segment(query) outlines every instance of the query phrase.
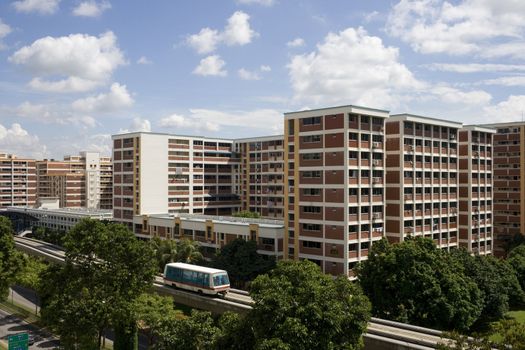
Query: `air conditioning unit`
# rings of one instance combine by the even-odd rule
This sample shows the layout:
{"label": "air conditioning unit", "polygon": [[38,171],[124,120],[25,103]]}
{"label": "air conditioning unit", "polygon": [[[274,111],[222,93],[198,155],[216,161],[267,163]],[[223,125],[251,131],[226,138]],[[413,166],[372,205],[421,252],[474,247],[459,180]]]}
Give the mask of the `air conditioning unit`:
{"label": "air conditioning unit", "polygon": [[378,160],[373,160],[373,165],[375,166],[379,166],[380,165],[380,161]]}
{"label": "air conditioning unit", "polygon": [[380,142],[373,142],[373,148],[380,148],[381,146]]}

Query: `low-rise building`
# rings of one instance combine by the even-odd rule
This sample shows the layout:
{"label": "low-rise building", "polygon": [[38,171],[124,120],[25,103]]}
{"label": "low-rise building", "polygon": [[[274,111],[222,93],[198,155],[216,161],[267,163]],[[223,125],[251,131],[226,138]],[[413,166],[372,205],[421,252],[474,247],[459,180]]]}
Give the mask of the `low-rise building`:
{"label": "low-rise building", "polygon": [[177,213],[167,214],[134,215],[133,226],[135,235],[141,238],[150,239],[155,236],[164,239],[178,239],[187,238],[195,241],[207,249],[215,250],[238,238],[257,241],[258,253],[275,256],[278,260],[283,257],[284,222],[278,220],[256,219],[225,216],[217,216]]}

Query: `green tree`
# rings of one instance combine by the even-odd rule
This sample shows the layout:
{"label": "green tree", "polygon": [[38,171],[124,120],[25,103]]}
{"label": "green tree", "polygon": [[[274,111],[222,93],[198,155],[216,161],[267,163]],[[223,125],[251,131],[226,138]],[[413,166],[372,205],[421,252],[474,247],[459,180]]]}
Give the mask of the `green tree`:
{"label": "green tree", "polygon": [[520,283],[523,290],[525,291],[525,244],[523,244],[510,251],[507,261],[508,263],[513,269],[517,278]]}
{"label": "green tree", "polygon": [[432,240],[419,237],[399,244],[391,245],[385,240],[374,243],[367,260],[358,267],[358,277],[365,293],[372,303],[372,309],[375,316],[418,325],[441,329],[449,329],[466,330],[478,319],[482,310],[482,301],[481,293],[474,281],[464,273],[462,265],[455,260],[448,253],[436,248]]}
{"label": "green tree", "polygon": [[274,257],[262,255],[257,252],[257,245],[255,241],[248,241],[239,238],[232,241],[225,245],[212,259],[210,265],[216,268],[227,270],[232,286],[239,288],[244,288],[249,281],[251,281],[259,275],[266,273],[275,267],[275,261]]}
{"label": "green tree", "polygon": [[219,350],[223,349],[236,350],[242,350],[254,348],[255,341],[251,325],[247,320],[246,317],[237,313],[227,312],[222,315],[218,321],[219,332],[216,338],[215,348]]}
{"label": "green tree", "polygon": [[261,217],[261,215],[257,212],[244,211],[240,211],[233,214],[232,215],[232,216],[237,217],[250,218],[254,218],[256,219]]}
{"label": "green tree", "polygon": [[[84,219],[70,230],[65,237],[64,244],[66,255],[65,266],[51,268],[46,272],[42,289],[43,295],[42,317],[57,331],[65,345],[75,348],[100,348],[102,336],[108,327],[113,327],[117,336],[123,334],[134,338],[136,323],[134,311],[135,300],[151,286],[156,269],[153,252],[148,244],[138,240],[134,236],[124,225],[106,224],[96,220]],[[127,339],[116,339],[115,346],[129,343]],[[118,348],[131,348],[136,345],[131,345]]]}
{"label": "green tree", "polygon": [[335,279],[322,273],[317,265],[306,260],[301,262],[291,261],[282,261],[268,274],[258,276],[251,285],[251,295],[254,301],[254,307],[245,321],[253,331],[254,347],[258,349],[268,349],[272,348],[285,349],[358,349],[362,344],[362,335],[365,330],[370,317],[370,304],[357,285],[349,281],[345,275]]}
{"label": "green tree", "polygon": [[175,310],[173,307],[173,299],[170,297],[161,296],[154,294],[143,293],[140,297],[136,299],[134,310],[136,314],[136,318],[139,323],[139,329],[141,329],[148,338],[148,347],[152,346],[154,342],[154,335],[164,323],[174,321],[185,318],[184,314],[179,310]]}
{"label": "green tree", "polygon": [[501,318],[508,312],[510,306],[516,306],[521,304],[524,298],[524,294],[516,276],[513,272],[511,267],[505,261],[489,256],[473,256],[463,249],[451,252],[452,257],[461,264],[466,275],[472,279],[477,285],[481,292],[483,300],[483,307],[482,312],[478,321],[482,323]]}
{"label": "green tree", "polygon": [[214,348],[216,338],[220,330],[216,325],[210,313],[194,310],[190,317],[180,320],[174,319],[164,320],[159,328],[155,332],[156,337],[158,337],[158,341],[153,348],[157,350],[206,350]]}
{"label": "green tree", "polygon": [[201,263],[203,260],[203,256],[200,251],[200,247],[197,242],[187,239],[183,239],[176,241],[171,239],[163,240],[158,237],[155,237],[150,241],[150,245],[153,250],[158,267],[158,271],[163,272],[166,264],[173,262],[181,262],[195,264]]}
{"label": "green tree", "polygon": [[9,287],[15,280],[17,276],[22,270],[24,266],[24,259],[21,253],[16,250],[13,235],[14,233],[11,222],[7,217],[0,216],[0,300],[5,300],[9,292]]}
{"label": "green tree", "polygon": [[65,234],[65,232],[42,227],[33,227],[30,236],[35,239],[39,240],[58,245],[62,245]]}

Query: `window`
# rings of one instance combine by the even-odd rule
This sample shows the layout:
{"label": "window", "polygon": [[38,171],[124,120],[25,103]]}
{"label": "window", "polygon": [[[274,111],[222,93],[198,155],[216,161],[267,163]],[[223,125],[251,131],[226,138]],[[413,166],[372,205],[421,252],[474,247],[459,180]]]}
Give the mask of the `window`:
{"label": "window", "polygon": [[321,153],[304,153],[306,154],[302,154],[302,159],[305,160],[317,160],[321,159]]}
{"label": "window", "polygon": [[304,213],[321,213],[321,207],[313,206],[306,206],[302,207]]}
{"label": "window", "polygon": [[321,189],[313,188],[304,188],[303,191],[303,195],[308,196],[320,196],[321,194]]}
{"label": "window", "polygon": [[302,246],[306,248],[312,248],[319,249],[321,248],[321,244],[320,242],[308,241],[302,241]]}
{"label": "window", "polygon": [[321,140],[321,135],[310,135],[306,136],[303,136],[302,138],[304,143],[313,143],[320,142]]}
{"label": "window", "polygon": [[311,117],[309,118],[303,118],[302,121],[303,125],[316,125],[321,123],[321,117]]}
{"label": "window", "polygon": [[302,174],[303,178],[320,178],[321,176],[321,171],[303,171]]}
{"label": "window", "polygon": [[321,231],[321,225],[317,224],[313,224],[303,223],[302,225],[302,229],[306,231]]}

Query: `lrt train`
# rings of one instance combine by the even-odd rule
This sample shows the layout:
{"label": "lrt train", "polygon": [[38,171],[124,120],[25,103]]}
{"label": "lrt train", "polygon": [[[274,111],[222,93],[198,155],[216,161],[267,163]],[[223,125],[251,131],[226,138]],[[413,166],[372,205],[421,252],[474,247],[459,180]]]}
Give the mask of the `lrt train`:
{"label": "lrt train", "polygon": [[165,267],[163,276],[164,278],[164,284],[204,294],[214,295],[227,293],[230,287],[229,278],[227,272],[223,270],[188,264],[184,263],[168,263]]}

